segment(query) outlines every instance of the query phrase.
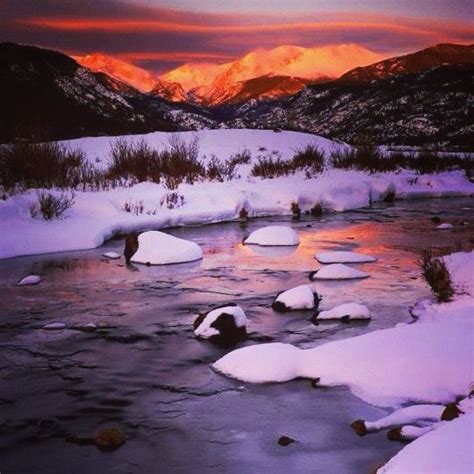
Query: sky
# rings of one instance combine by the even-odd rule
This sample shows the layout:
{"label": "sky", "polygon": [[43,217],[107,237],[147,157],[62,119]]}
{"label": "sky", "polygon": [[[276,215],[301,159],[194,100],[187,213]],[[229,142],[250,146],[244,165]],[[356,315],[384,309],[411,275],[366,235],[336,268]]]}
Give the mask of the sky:
{"label": "sky", "polygon": [[287,44],[309,47],[348,43],[354,43],[378,52],[396,55],[413,51],[442,42],[474,44],[474,10],[470,0],[261,0],[0,0],[0,42],[9,41],[38,45],[77,55],[98,52],[109,54],[157,72],[161,73],[188,62],[203,62],[222,63],[231,61],[257,48],[270,48]]}

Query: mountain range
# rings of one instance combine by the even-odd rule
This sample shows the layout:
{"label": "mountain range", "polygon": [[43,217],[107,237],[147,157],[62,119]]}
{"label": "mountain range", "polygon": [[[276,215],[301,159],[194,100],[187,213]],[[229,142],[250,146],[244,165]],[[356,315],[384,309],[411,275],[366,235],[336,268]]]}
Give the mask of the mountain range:
{"label": "mountain range", "polygon": [[474,149],[473,91],[474,77],[474,45],[440,44],[411,54],[380,60],[380,55],[354,45],[320,48],[306,48],[284,46],[270,50],[258,50],[228,64],[187,64],[159,76],[120,59],[98,54],[69,57],[59,52],[31,46],[3,43],[0,48],[0,142],[20,137],[30,137],[35,129],[48,128],[51,139],[89,135],[139,133],[157,130],[183,130],[220,127],[283,128],[310,132],[353,143],[360,134],[371,135],[378,144],[437,144]]}
{"label": "mountain range", "polygon": [[[234,61],[225,64],[189,63],[172,70],[158,77],[145,70],[116,58],[99,54],[94,54],[83,56],[73,56],[81,65],[97,72],[103,72],[129,84],[144,92],[152,92],[169,101],[198,103],[208,106],[218,106],[229,102],[236,103],[247,97],[255,85],[259,90],[249,98],[274,98],[292,94],[300,90],[309,83],[326,82],[336,79],[345,72],[357,66],[370,65],[384,56],[352,43],[342,45],[313,48],[306,48],[286,45],[271,49],[257,49]],[[268,85],[264,86],[265,78],[269,78]],[[257,86],[254,79],[261,78]],[[278,80],[270,79],[274,76],[279,76]],[[288,77],[284,82],[281,77]],[[248,80],[254,82],[247,85]],[[288,90],[284,89],[286,82]]]}

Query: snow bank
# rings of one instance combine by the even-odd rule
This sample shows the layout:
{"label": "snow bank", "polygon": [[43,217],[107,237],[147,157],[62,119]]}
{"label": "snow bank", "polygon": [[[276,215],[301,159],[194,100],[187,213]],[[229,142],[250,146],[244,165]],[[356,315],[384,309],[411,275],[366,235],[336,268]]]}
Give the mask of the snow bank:
{"label": "snow bank", "polygon": [[34,285],[39,284],[42,280],[41,276],[35,275],[30,275],[23,278],[19,281],[18,280],[17,285],[21,286]]}
{"label": "snow bank", "polygon": [[220,335],[221,331],[218,324],[215,324],[218,319],[223,315],[230,315],[233,319],[235,327],[242,328],[246,326],[247,322],[247,318],[242,308],[236,305],[234,306],[229,305],[210,311],[202,320],[198,322],[197,326],[194,331],[194,333],[197,337],[206,338],[211,338],[209,337]]}
{"label": "snow bank", "polygon": [[380,474],[394,473],[418,473],[459,474],[463,473],[468,474],[474,472],[474,414],[469,414],[442,425],[437,429],[428,433],[414,441],[396,455],[385,465],[376,472]]}
{"label": "snow bank", "polygon": [[245,239],[244,243],[263,246],[294,246],[299,244],[299,238],[296,232],[292,228],[284,226],[267,226],[251,233],[250,236]]}
{"label": "snow bank", "polygon": [[[303,212],[320,203],[325,210],[343,211],[369,206],[371,202],[381,201],[387,190],[396,191],[397,199],[407,199],[425,197],[464,196],[474,193],[474,184],[469,182],[463,173],[458,171],[421,176],[409,171],[369,175],[357,171],[330,169],[308,180],[303,172],[272,179],[254,178],[250,171],[260,154],[280,153],[282,161],[292,159],[295,150],[312,143],[327,153],[341,145],[314,135],[285,131],[278,133],[262,130],[225,130],[178,133],[180,137],[188,140],[198,136],[201,158],[205,161],[215,154],[222,161],[247,148],[252,153],[251,163],[239,166],[236,179],[225,182],[198,182],[193,185],[182,183],[175,191],[185,199],[182,206],[170,208],[160,203],[171,191],[162,183],[144,183],[97,192],[75,192],[75,205],[68,212],[68,218],[51,221],[31,218],[29,209],[37,200],[36,190],[32,190],[0,201],[0,221],[2,225],[0,236],[0,259],[23,255],[96,248],[115,234],[170,227],[236,220],[241,209],[245,208],[251,216],[290,215],[291,202],[298,202]],[[64,142],[68,146],[81,148],[95,167],[102,168],[106,165],[111,142],[117,137],[90,137]],[[167,145],[170,134],[162,132],[127,137],[133,143],[142,140],[160,149]],[[143,204],[143,212],[137,215],[123,211],[125,202]]]}
{"label": "snow bank", "polygon": [[137,252],[132,256],[131,261],[135,263],[140,263],[154,265],[176,264],[195,261],[203,258],[202,250],[199,245],[193,242],[177,238],[168,234],[157,231],[149,231],[143,233],[138,236],[138,240],[139,246]]}
{"label": "snow bank", "polygon": [[325,266],[313,273],[311,277],[314,280],[335,280],[356,279],[367,278],[369,275],[366,273],[343,264],[331,264],[326,266]]}
{"label": "snow bank", "polygon": [[315,257],[319,262],[323,264],[346,263],[362,263],[375,262],[377,259],[371,256],[355,252],[345,251],[328,251],[317,254]]}
{"label": "snow bank", "polygon": [[474,323],[442,323],[403,325],[391,329],[381,330],[344,340],[329,343],[313,349],[302,350],[282,344],[264,344],[240,349],[228,354],[214,364],[214,368],[226,375],[247,382],[266,382],[287,381],[298,377],[319,378],[322,386],[348,385],[355,394],[367,402],[381,406],[398,406],[403,403],[414,402],[446,403],[465,393],[469,384],[474,378],[473,348],[474,338]]}
{"label": "snow bank", "polygon": [[272,307],[275,311],[283,312],[287,311],[296,310],[314,309],[318,305],[319,301],[318,296],[309,285],[302,285],[283,292],[278,295],[273,302]]}
{"label": "snow bank", "polygon": [[346,303],[335,307],[330,310],[320,311],[317,316],[317,320],[331,320],[336,319],[347,320],[366,320],[371,318],[369,309],[364,305],[356,303]]}

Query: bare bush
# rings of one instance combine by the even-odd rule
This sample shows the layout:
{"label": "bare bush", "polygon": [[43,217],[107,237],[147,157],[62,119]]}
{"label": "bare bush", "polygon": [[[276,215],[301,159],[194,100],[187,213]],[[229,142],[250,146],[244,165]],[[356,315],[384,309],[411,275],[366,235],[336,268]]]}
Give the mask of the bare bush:
{"label": "bare bush", "polygon": [[440,256],[435,254],[431,249],[423,252],[420,258],[419,263],[423,276],[425,280],[431,288],[436,297],[439,302],[446,302],[451,300],[454,294],[454,291],[452,285],[451,277],[446,265]]}
{"label": "bare bush", "polygon": [[87,162],[84,152],[77,149],[71,149],[61,144],[54,142],[48,143],[16,143],[0,146],[0,184],[7,190],[35,188],[44,188],[49,189],[55,187],[61,189],[98,186],[102,181],[102,174]]}
{"label": "bare bush", "polygon": [[291,161],[290,167],[294,170],[298,170],[305,169],[311,173],[320,173],[324,170],[325,164],[325,156],[323,151],[319,149],[316,145],[309,144],[304,148],[296,150],[296,152]]}
{"label": "bare bush", "polygon": [[250,150],[246,148],[241,151],[231,155],[228,161],[235,166],[240,165],[250,164],[252,156]]}
{"label": "bare bush", "polygon": [[253,167],[251,171],[251,175],[267,178],[271,178],[281,176],[285,176],[300,171],[305,171],[308,178],[312,177],[315,174],[320,173],[324,170],[325,164],[325,159],[324,154],[317,146],[309,144],[303,149],[296,150],[295,154],[291,160],[287,161],[282,160],[280,154],[276,151],[264,156],[259,156],[257,162]]}
{"label": "bare bush", "polygon": [[43,192],[38,194],[37,202],[30,206],[30,213],[33,218],[41,214],[42,217],[46,220],[51,220],[60,218],[64,216],[65,212],[73,206],[75,202],[75,198],[74,193],[69,194],[67,193],[62,193],[58,196],[48,193]]}
{"label": "bare bush", "polygon": [[175,191],[166,194],[162,197],[160,201],[160,205],[161,207],[165,207],[169,209],[173,209],[184,205],[185,200],[183,195]]}
{"label": "bare bush", "polygon": [[141,140],[135,143],[125,139],[120,138],[112,142],[109,157],[108,178],[115,179],[125,178],[141,182],[149,180],[155,182],[159,182],[161,177],[160,156],[158,152],[150,147],[145,140]]}
{"label": "bare bush", "polygon": [[279,157],[273,158],[270,156],[265,157],[260,157],[253,167],[252,166],[251,174],[256,177],[271,178],[282,176],[287,176],[290,172],[290,168],[287,162],[283,160]]}
{"label": "bare bush", "polygon": [[187,142],[174,133],[169,140],[169,148],[161,153],[161,165],[162,173],[165,177],[166,185],[171,189],[175,189],[181,182],[185,182],[192,184],[197,180],[205,177],[206,171],[205,167],[199,159],[199,140],[195,136],[191,141]]}

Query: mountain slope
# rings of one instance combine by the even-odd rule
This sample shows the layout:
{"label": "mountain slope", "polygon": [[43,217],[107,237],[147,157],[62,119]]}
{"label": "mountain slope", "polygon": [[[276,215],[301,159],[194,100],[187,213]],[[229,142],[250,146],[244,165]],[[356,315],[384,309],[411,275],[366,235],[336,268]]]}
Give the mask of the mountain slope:
{"label": "mountain slope", "polygon": [[251,101],[226,112],[226,126],[233,128],[278,128],[304,131],[352,143],[356,142],[360,136],[369,136],[378,144],[416,145],[441,144],[474,150],[474,97],[471,92],[474,81],[474,65],[469,64],[443,66],[418,73],[404,74],[366,84],[341,84],[337,81],[329,84],[309,86],[297,95],[285,100],[262,103]]}
{"label": "mountain slope", "polygon": [[[201,64],[188,64],[169,72],[161,77],[164,81],[179,83],[185,91],[195,96],[196,100],[206,105],[215,106],[223,104],[231,99],[243,89],[245,81],[261,77],[274,76],[285,76],[299,80],[306,79],[312,81],[317,81],[333,79],[355,66],[371,64],[383,56],[357,45],[348,44],[315,48],[306,48],[294,46],[280,46],[271,50],[263,49],[256,50],[232,62],[220,65]],[[287,79],[290,88],[286,95],[294,93],[294,81]],[[282,81],[278,84],[279,92],[273,95],[282,95]],[[268,87],[264,90],[269,93]]]}
{"label": "mountain slope", "polygon": [[217,104],[230,103],[241,103],[250,100],[269,100],[284,97],[295,94],[301,90],[307,85],[314,82],[308,79],[276,75],[266,75],[237,83],[234,87],[224,91],[223,95],[212,98],[210,99]]}
{"label": "mountain slope", "polygon": [[89,69],[94,72],[102,72],[113,78],[117,79],[128,84],[142,92],[148,92],[154,88],[157,81],[157,79],[153,74],[146,70],[129,63],[110,56],[98,53],[95,53],[82,56],[70,56],[82,66]]}
{"label": "mountain slope", "polygon": [[185,91],[179,83],[168,82],[159,79],[155,83],[153,87],[150,91],[150,94],[155,95],[164,99],[171,102],[186,102],[189,98]]}
{"label": "mountain slope", "polygon": [[397,75],[415,73],[438,67],[445,65],[460,64],[474,64],[474,45],[439,44],[414,53],[385,60],[366,67],[358,67],[346,73],[339,78],[338,82],[341,84],[366,84],[375,80],[386,79]]}
{"label": "mountain slope", "polygon": [[30,138],[34,134],[53,138],[61,138],[90,135],[132,133],[160,130],[175,130],[179,127],[171,120],[166,104],[156,98],[151,99],[133,88],[102,73],[94,73],[80,65],[68,56],[54,51],[31,46],[26,46],[9,43],[1,43],[0,51],[0,141],[6,141],[20,137]]}

